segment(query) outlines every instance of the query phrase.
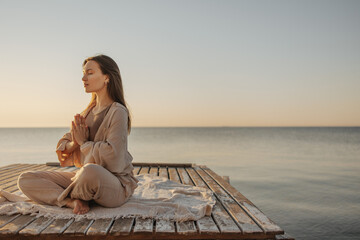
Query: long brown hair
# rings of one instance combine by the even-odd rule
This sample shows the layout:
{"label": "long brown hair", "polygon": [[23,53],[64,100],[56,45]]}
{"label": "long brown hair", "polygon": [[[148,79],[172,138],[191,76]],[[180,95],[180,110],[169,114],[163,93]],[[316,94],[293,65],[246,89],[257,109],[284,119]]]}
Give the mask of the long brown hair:
{"label": "long brown hair", "polygon": [[[109,82],[107,85],[107,92],[109,96],[112,100],[121,104],[128,110],[128,135],[131,131],[131,118],[130,113],[124,98],[124,93],[123,89],[122,80],[119,68],[115,61],[111,58],[105,55],[101,54],[85,59],[82,66],[84,67],[86,63],[92,60],[98,63],[103,74],[109,75]],[[92,96],[90,102],[83,112],[83,113],[87,111],[96,101],[96,94],[92,92]]]}

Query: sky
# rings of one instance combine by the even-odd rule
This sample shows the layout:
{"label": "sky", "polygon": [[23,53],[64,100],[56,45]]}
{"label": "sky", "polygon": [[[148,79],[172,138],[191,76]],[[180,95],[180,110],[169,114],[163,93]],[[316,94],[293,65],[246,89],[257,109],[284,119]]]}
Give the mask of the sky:
{"label": "sky", "polygon": [[69,127],[75,114],[80,113],[89,103],[91,94],[85,92],[82,81],[82,63],[85,58],[102,53],[113,58],[120,68],[126,100],[131,115],[133,127],[152,127],[301,126],[360,126],[360,1],[305,0],[261,1],[201,0],[61,1],[0,1],[0,127]]}

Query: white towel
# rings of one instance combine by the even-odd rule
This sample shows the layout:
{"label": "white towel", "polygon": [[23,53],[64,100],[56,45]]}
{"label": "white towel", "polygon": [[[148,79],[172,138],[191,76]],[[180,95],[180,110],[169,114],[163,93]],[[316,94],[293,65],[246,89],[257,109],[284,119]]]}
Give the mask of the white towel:
{"label": "white towel", "polygon": [[113,218],[115,219],[129,217],[152,218],[158,220],[171,220],[180,222],[188,220],[197,220],[205,216],[209,216],[215,203],[215,198],[212,191],[206,188],[186,185],[175,182],[163,177],[155,176],[148,174],[136,175],[139,181],[138,186],[128,201],[121,206],[116,208],[108,208],[97,205],[93,206],[88,213],[81,215],[74,214],[70,208],[39,204],[27,198],[22,192],[14,193],[10,193],[0,189],[0,214],[10,215],[19,213],[22,214],[29,214],[32,216],[41,216],[59,219],[64,219],[75,218],[76,221],[83,219],[94,219]]}

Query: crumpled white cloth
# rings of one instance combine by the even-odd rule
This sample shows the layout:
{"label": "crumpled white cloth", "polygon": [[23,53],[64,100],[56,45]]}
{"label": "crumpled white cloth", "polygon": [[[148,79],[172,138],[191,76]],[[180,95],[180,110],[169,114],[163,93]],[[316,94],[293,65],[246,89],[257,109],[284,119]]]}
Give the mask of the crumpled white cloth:
{"label": "crumpled white cloth", "polygon": [[64,219],[75,218],[76,221],[86,218],[87,219],[117,218],[134,217],[160,219],[177,221],[180,222],[188,220],[197,220],[205,216],[209,216],[216,201],[213,192],[206,188],[186,185],[171,181],[168,178],[145,174],[135,176],[139,180],[138,186],[129,200],[120,207],[112,208],[103,207],[97,204],[91,207],[88,213],[81,215],[74,214],[70,208],[39,204],[26,197],[22,192],[10,193],[0,189],[0,214],[10,215],[19,213],[22,214],[29,214],[32,216],[41,216],[59,219]]}

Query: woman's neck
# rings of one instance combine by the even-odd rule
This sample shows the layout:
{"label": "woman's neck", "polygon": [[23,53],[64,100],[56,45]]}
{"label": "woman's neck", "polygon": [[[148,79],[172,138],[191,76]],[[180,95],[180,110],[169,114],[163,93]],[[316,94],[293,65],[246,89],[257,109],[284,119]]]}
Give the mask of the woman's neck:
{"label": "woman's neck", "polygon": [[109,96],[107,92],[107,90],[105,86],[103,89],[102,89],[98,92],[96,92],[96,106],[99,110],[100,109],[109,105],[113,103],[114,102]]}

